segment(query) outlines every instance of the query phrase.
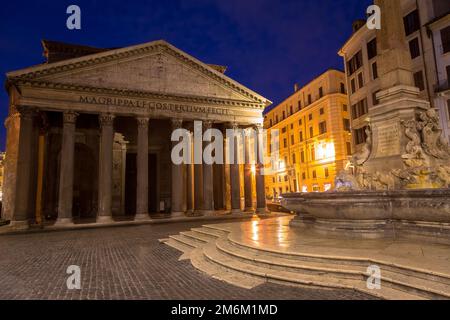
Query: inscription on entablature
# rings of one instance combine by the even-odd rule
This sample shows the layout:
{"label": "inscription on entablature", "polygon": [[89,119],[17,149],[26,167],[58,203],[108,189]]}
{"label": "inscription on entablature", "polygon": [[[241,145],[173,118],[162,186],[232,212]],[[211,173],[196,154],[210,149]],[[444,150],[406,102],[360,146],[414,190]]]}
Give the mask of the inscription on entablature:
{"label": "inscription on entablature", "polygon": [[79,102],[88,104],[103,105],[134,108],[140,110],[144,109],[150,111],[168,111],[178,113],[196,113],[211,114],[226,115],[228,116],[234,114],[231,110],[224,108],[218,108],[212,107],[170,103],[149,101],[145,100],[124,98],[108,97],[100,97],[80,96]]}

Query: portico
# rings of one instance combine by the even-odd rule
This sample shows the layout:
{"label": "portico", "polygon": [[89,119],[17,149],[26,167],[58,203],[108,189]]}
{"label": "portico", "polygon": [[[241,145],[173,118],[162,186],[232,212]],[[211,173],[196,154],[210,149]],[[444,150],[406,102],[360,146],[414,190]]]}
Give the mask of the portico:
{"label": "portico", "polygon": [[[47,63],[7,74],[7,87],[10,98],[9,116],[6,121],[7,133],[7,152],[2,216],[18,227],[25,227],[39,218],[61,225],[71,224],[83,218],[102,223],[126,219],[146,220],[157,214],[176,217],[193,214],[214,215],[216,211],[229,209],[237,212],[265,209],[264,179],[258,177],[260,170],[256,170],[256,179],[250,179],[249,165],[225,164],[174,164],[171,160],[171,132],[180,127],[194,133],[193,121],[201,121],[204,129],[215,128],[223,131],[230,126],[242,128],[259,127],[262,123],[262,111],[271,102],[224,75],[224,67],[205,64],[164,41],[156,41],[141,45],[119,49],[90,52],[91,48],[44,41],[44,47],[49,58]],[[62,59],[55,52],[63,50],[71,52],[75,56]],[[255,206],[253,206],[252,190],[256,190]],[[38,161],[38,154],[44,154],[44,162]],[[245,195],[239,192],[244,183]]]}

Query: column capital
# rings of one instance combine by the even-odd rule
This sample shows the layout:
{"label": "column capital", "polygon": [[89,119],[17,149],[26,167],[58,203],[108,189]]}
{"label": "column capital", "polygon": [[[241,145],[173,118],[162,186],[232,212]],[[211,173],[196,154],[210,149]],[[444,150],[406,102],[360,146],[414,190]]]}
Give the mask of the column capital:
{"label": "column capital", "polygon": [[209,120],[205,120],[204,122],[203,120],[203,124],[204,130],[206,130],[211,129],[213,124],[213,121]]}
{"label": "column capital", "polygon": [[264,129],[263,124],[259,124],[261,123],[257,124],[256,124],[253,126],[256,131],[259,132],[260,132]]}
{"label": "column capital", "polygon": [[236,122],[229,122],[226,124],[226,128],[229,129],[237,130],[239,128],[239,124]]}
{"label": "column capital", "polygon": [[172,118],[171,120],[172,130],[174,130],[182,128],[183,123],[183,119],[176,118]]}
{"label": "column capital", "polygon": [[108,113],[103,113],[99,115],[99,118],[101,127],[108,126],[112,126],[114,122],[115,115]]}
{"label": "column capital", "polygon": [[17,113],[20,118],[23,119],[33,119],[36,114],[36,112],[35,108],[27,106],[16,106]]}
{"label": "column capital", "polygon": [[63,114],[63,123],[66,124],[75,124],[76,122],[76,120],[79,114],[73,111],[64,111]]}
{"label": "column capital", "polygon": [[137,122],[139,128],[147,128],[149,123],[149,118],[147,117],[138,117],[136,118]]}

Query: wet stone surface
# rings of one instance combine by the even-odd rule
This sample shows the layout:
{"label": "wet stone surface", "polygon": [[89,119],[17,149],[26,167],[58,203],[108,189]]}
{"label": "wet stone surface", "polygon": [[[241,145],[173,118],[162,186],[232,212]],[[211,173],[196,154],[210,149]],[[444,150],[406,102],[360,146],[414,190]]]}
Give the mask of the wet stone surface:
{"label": "wet stone surface", "polygon": [[[202,223],[180,223],[69,231],[0,236],[0,299],[202,299],[238,299],[242,300],[263,299],[372,299],[371,296],[349,290],[333,290],[302,287],[292,287],[270,283],[266,283],[250,290],[242,289],[211,278],[195,269],[188,261],[178,261],[181,253],[159,242],[158,240],[202,224]],[[68,290],[66,282],[69,276],[66,272],[69,265],[78,265],[81,270],[81,290]]]}

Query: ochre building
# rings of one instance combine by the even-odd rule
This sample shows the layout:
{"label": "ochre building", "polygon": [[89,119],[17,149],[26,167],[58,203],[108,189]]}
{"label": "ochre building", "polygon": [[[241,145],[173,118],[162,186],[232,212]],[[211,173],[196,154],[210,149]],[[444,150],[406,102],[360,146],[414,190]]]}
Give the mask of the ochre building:
{"label": "ochre building", "polygon": [[[9,115],[6,121],[7,135],[2,218],[12,221],[12,225],[28,227],[29,223],[54,221],[58,224],[70,224],[76,221],[110,222],[124,219],[146,219],[153,214],[177,216],[188,214],[211,214],[223,210],[239,212],[244,199],[255,193],[254,209],[263,210],[265,206],[264,181],[257,164],[255,180],[242,178],[242,166],[217,164],[176,165],[171,162],[171,134],[174,129],[184,128],[192,132],[194,121],[202,121],[203,129],[216,128],[223,131],[227,128],[255,128],[262,132],[263,111],[270,101],[224,75],[225,67],[206,64],[164,41],[157,41],[119,49],[102,49],[47,41],[43,41],[47,61],[43,64],[8,73],[6,87],[9,94]],[[253,182],[253,186],[241,186],[249,181]],[[240,190],[250,190],[246,195]]]}
{"label": "ochre building", "polygon": [[264,126],[270,132],[275,129],[279,129],[279,159],[273,151],[274,146],[268,142],[268,154],[271,158],[271,165],[272,175],[266,175],[266,192],[269,197],[277,198],[284,193],[295,192],[321,192],[331,190],[334,186],[334,179],[337,173],[347,165],[351,149],[350,116],[345,84],[346,80],[343,72],[336,70],[329,70],[300,89],[296,84],[294,94],[265,114],[264,121]]}

